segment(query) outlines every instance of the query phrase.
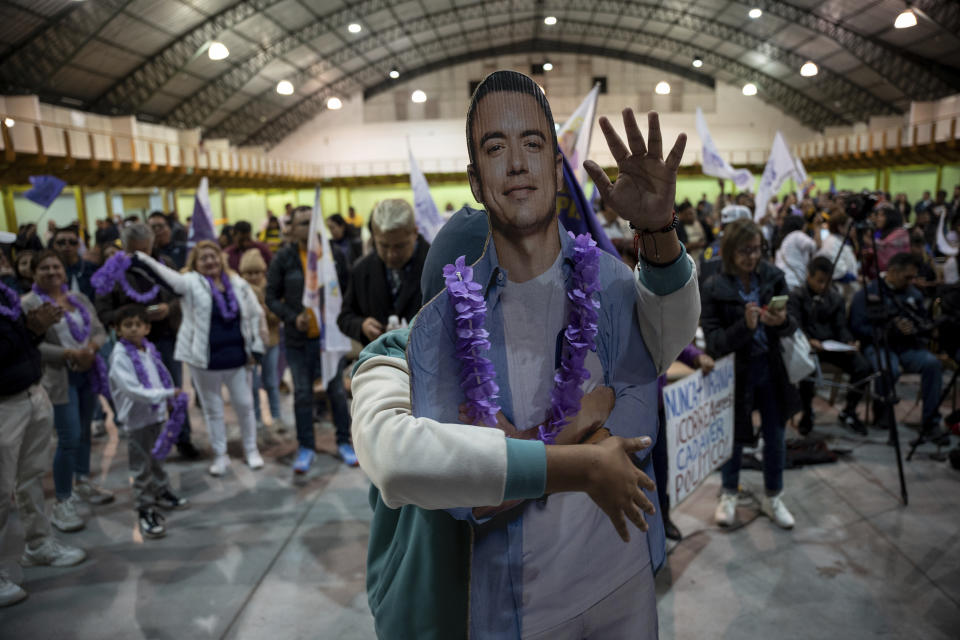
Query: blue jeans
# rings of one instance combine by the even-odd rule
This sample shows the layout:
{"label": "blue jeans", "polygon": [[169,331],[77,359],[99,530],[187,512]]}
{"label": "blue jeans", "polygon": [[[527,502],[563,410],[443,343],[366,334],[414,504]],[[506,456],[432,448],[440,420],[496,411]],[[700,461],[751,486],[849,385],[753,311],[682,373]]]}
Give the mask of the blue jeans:
{"label": "blue jeans", "polygon": [[53,468],[55,493],[58,500],[65,500],[71,496],[74,476],[86,476],[90,474],[91,424],[94,408],[97,398],[91,387],[86,373],[69,372],[68,403],[54,405],[54,425],[58,436]]}
{"label": "blue jeans", "polygon": [[[162,362],[169,372],[173,381],[174,387],[182,389],[183,375],[183,366],[181,362],[174,359],[175,339],[160,339],[154,343],[161,356]],[[189,444],[191,439],[191,428],[189,412],[187,412],[182,428],[178,437],[177,444]]]}
{"label": "blue jeans", "polygon": [[[890,372],[894,381],[898,380],[902,371],[921,374],[922,415],[923,427],[937,426],[940,420],[939,403],[942,385],[942,370],[940,362],[930,351],[919,349],[910,349],[898,353],[887,350]],[[876,351],[872,345],[865,347],[864,352],[866,356],[877,370],[879,370]],[[883,376],[876,380],[877,395],[884,395]]]}
{"label": "blue jeans", "polygon": [[[116,343],[116,337],[112,329],[107,332],[107,338],[100,350],[99,353],[109,368],[110,358],[111,354]],[[94,409],[93,420],[98,421],[104,421],[106,416],[100,402],[95,400]],[[112,398],[106,398],[109,406],[114,415],[116,415],[116,410]]]}
{"label": "blue jeans", "polygon": [[259,390],[262,386],[267,392],[270,413],[271,419],[276,420],[281,417],[280,408],[278,369],[278,361],[280,353],[279,345],[267,348],[260,364],[253,367],[252,385],[254,412],[258,423],[261,415]]}
{"label": "blue jeans", "polygon": [[[750,359],[750,379],[753,385],[753,409],[759,410],[761,418],[761,430],[764,442],[763,449],[763,470],[764,484],[767,495],[774,496],[783,490],[783,472],[785,465],[785,428],[777,403],[777,391],[773,383],[766,354]],[[722,485],[725,492],[734,494],[738,491],[743,445],[734,443],[732,458],[721,467]]]}
{"label": "blue jeans", "polygon": [[[315,441],[313,425],[313,413],[314,403],[313,382],[322,375],[319,338],[308,339],[302,347],[296,348],[286,345],[285,349],[287,361],[292,374],[294,385],[294,409],[298,443],[300,447],[315,449]],[[345,395],[337,392],[335,381],[341,378],[337,373],[327,386],[333,422],[336,428],[337,444],[350,443],[350,417]],[[338,372],[342,372],[342,361]]]}

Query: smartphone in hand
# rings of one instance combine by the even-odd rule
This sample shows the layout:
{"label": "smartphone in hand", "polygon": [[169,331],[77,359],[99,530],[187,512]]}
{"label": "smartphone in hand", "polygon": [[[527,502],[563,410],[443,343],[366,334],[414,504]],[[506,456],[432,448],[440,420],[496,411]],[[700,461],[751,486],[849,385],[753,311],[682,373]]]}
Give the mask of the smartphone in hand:
{"label": "smartphone in hand", "polygon": [[779,296],[774,296],[770,301],[766,307],[767,311],[781,311],[786,307],[789,296],[785,295],[781,295]]}

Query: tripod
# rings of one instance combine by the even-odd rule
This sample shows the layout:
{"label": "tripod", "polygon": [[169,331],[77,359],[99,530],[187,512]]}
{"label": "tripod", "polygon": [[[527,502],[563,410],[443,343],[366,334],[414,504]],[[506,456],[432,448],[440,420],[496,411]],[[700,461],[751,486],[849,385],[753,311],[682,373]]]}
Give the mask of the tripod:
{"label": "tripod", "polygon": [[[883,394],[878,399],[889,425],[889,438],[894,446],[898,470],[901,495],[904,505],[908,505],[908,498],[896,418],[894,408],[899,401],[896,395],[893,377],[889,361],[889,353],[885,328],[887,323],[885,287],[880,277],[876,240],[872,232],[872,226],[865,218],[848,226],[844,239],[833,262],[831,273],[835,269],[844,248],[848,243],[855,248],[857,261],[860,265],[860,274],[866,305],[868,318],[872,327],[870,338],[876,358],[883,390]],[[862,243],[851,243],[851,235],[854,229],[863,232],[871,239],[873,245],[872,260],[876,275],[876,282],[879,295],[879,303],[871,303],[868,293],[869,281],[866,274]]]}
{"label": "tripod", "polygon": [[[939,438],[927,438],[926,434],[921,431],[920,435],[911,443],[911,447],[906,457],[906,461],[911,461],[918,447],[927,442],[932,442],[937,445],[937,452],[930,455],[931,459],[940,462],[945,461],[947,456],[941,452],[942,443]],[[958,377],[960,374],[960,367],[954,371],[948,384],[941,394],[938,401],[938,407],[941,406],[946,399],[952,393]]]}

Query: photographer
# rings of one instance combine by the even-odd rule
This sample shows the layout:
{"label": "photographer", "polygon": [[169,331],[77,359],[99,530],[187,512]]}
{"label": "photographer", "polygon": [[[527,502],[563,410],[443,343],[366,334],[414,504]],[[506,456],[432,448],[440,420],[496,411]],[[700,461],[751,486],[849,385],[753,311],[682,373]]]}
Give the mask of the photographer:
{"label": "photographer", "polygon": [[[862,290],[855,295],[851,307],[850,326],[854,335],[867,347],[863,350],[875,368],[879,368],[877,351],[871,343],[874,326],[884,328],[887,341],[887,351],[891,376],[895,382],[899,377],[901,370],[913,373],[920,373],[923,404],[922,430],[926,437],[937,438],[942,435],[939,427],[940,417],[938,404],[942,385],[941,363],[927,347],[933,324],[925,307],[922,293],[914,286],[920,265],[920,258],[904,251],[895,255],[889,261],[885,277],[869,284],[866,290]],[[878,424],[889,428],[892,415],[892,405],[878,416]],[[877,381],[877,396],[884,396],[882,378]]]}
{"label": "photographer", "polygon": [[[828,351],[824,349],[824,341],[831,340],[853,345],[855,341],[846,324],[846,310],[843,297],[831,287],[831,272],[833,265],[829,258],[818,256],[811,260],[807,267],[807,275],[805,283],[791,292],[788,307],[789,314],[798,320],[800,327],[809,340],[821,363],[827,363],[839,367],[850,376],[851,385],[847,395],[845,407],[838,416],[839,421],[860,435],[866,435],[867,431],[857,415],[856,409],[863,395],[864,380],[871,375],[872,369],[869,363],[859,351]],[[804,409],[798,428],[801,435],[807,435],[813,427],[812,400],[815,394],[814,381],[804,380],[798,384]]]}

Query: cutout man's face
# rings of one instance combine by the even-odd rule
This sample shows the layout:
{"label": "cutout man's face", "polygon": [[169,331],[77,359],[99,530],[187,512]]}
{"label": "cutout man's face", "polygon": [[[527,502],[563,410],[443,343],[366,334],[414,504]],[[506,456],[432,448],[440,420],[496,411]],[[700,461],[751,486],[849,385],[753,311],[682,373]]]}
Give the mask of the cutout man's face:
{"label": "cutout man's face", "polygon": [[560,157],[553,147],[550,125],[543,110],[533,96],[514,92],[501,92],[486,95],[477,105],[472,126],[474,149],[474,163],[467,168],[474,197],[487,207],[493,227],[508,233],[524,235],[541,230],[555,219],[557,186],[562,179],[562,165]]}

